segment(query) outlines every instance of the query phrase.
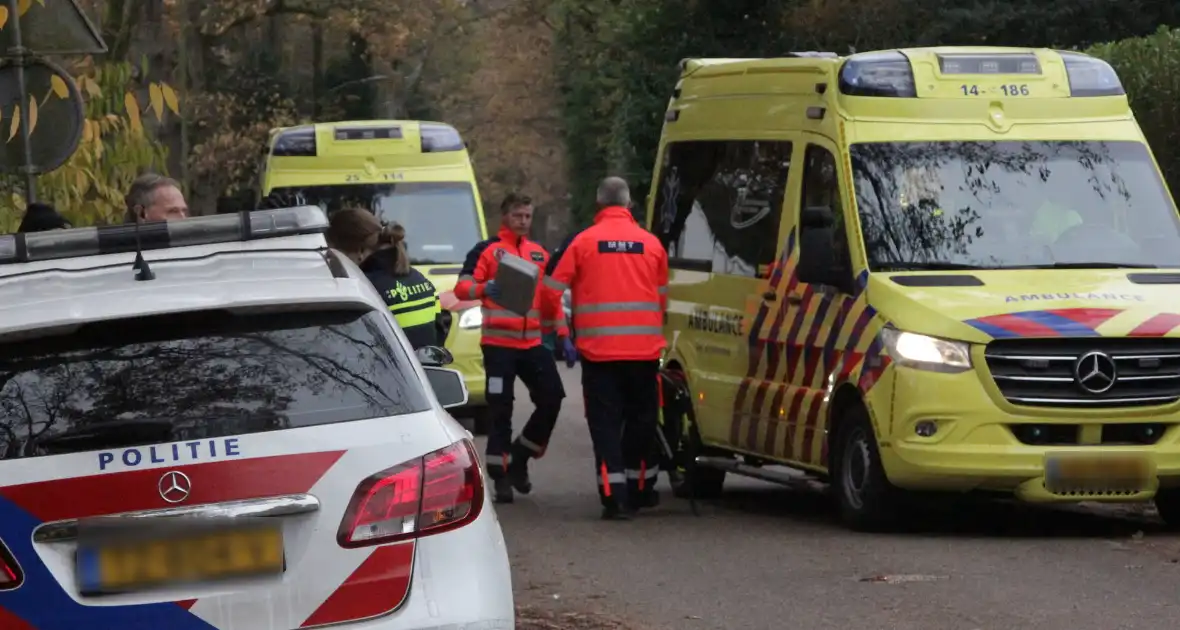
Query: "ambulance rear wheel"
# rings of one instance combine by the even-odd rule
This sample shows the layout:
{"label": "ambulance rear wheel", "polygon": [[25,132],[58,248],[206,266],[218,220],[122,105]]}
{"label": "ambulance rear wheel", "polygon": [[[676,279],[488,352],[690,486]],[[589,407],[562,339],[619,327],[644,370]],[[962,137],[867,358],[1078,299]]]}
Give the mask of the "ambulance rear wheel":
{"label": "ambulance rear wheel", "polygon": [[841,518],[845,525],[856,531],[880,531],[894,524],[897,512],[900,492],[889,482],[883,467],[874,432],[866,410],[859,405],[854,405],[843,413],[837,424],[834,440],[834,468],[831,479]]}

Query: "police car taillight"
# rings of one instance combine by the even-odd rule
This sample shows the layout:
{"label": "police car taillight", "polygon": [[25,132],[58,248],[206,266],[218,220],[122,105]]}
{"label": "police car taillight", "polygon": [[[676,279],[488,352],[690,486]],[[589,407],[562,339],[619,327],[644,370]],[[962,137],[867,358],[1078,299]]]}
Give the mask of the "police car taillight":
{"label": "police car taillight", "polygon": [[888,97],[911,98],[916,97],[916,89],[913,71],[909,60],[903,53],[896,51],[866,53],[850,56],[843,64],[839,73],[839,88],[842,93],[851,96]]}
{"label": "police car taillight", "polygon": [[421,123],[419,127],[421,139],[421,151],[425,153],[459,151],[464,150],[465,145],[458,131],[449,125],[433,123]]}
{"label": "police car taillight", "polygon": [[482,510],[484,499],[484,485],[478,457],[471,441],[466,439],[422,457],[382,471],[364,480],[355,490],[338,530],[337,539],[340,547],[353,548],[403,541],[449,531],[474,521]]}
{"label": "police car taillight", "polygon": [[1060,51],[1064,63],[1068,80],[1070,85],[1071,96],[1078,97],[1118,96],[1125,95],[1125,91],[1117,74],[1111,66],[1103,60],[1080,53]]}
{"label": "police car taillight", "polygon": [[251,211],[140,224],[137,237],[135,224],[68,229],[0,236],[0,264],[8,264],[137,251],[137,238],[141,250],[257,240],[304,234],[324,233],[330,225],[324,211],[315,205],[291,208]]}
{"label": "police car taillight", "polygon": [[0,543],[0,591],[11,590],[19,587],[22,583],[24,578],[23,573],[8,549],[1,540]]}

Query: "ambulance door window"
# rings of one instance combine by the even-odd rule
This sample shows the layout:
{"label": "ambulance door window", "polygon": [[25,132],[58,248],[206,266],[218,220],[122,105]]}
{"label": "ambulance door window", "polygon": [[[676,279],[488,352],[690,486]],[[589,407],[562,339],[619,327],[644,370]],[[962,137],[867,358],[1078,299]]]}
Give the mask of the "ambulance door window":
{"label": "ambulance door window", "polygon": [[[802,197],[799,208],[801,212],[826,212],[831,218],[831,245],[835,254],[835,259],[842,269],[851,274],[851,261],[848,243],[845,216],[840,193],[836,158],[832,153],[824,147],[812,144],[808,146],[805,152]],[[800,237],[801,256],[804,252],[809,240],[801,232]],[[798,223],[801,231],[808,229],[801,219]]]}
{"label": "ambulance door window", "polygon": [[691,269],[751,278],[766,278],[775,259],[782,204],[789,172],[792,143],[783,141],[726,140],[670,143],[666,146],[660,172],[652,228],[667,249],[671,268]]}

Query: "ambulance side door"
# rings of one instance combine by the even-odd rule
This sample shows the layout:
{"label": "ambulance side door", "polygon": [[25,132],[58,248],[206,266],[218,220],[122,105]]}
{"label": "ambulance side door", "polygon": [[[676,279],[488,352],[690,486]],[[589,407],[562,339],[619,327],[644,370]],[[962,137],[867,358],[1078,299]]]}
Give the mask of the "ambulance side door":
{"label": "ambulance side door", "polygon": [[777,259],[782,202],[794,143],[785,139],[680,140],[665,145],[652,224],[668,251],[670,269],[668,330],[676,345],[673,353],[684,361],[694,393],[698,424],[705,443],[742,446],[743,421],[750,419],[751,349],[757,345],[754,319]]}
{"label": "ambulance side door", "polygon": [[851,329],[855,328],[859,315],[855,310],[854,288],[851,272],[836,274],[841,280],[831,284],[805,281],[799,274],[800,255],[821,239],[826,243],[829,239],[835,248],[838,268],[851,270],[841,184],[845,177],[838,166],[841,162],[834,142],[820,135],[807,133],[797,155],[802,173],[802,184],[790,210],[793,235],[788,246],[794,249],[788,259],[787,315],[781,332],[786,348],[786,368],[782,376],[781,398],[774,410],[779,438],[773,446],[775,458],[814,468],[821,468],[826,460],[823,414],[825,409],[828,376],[838,364]]}

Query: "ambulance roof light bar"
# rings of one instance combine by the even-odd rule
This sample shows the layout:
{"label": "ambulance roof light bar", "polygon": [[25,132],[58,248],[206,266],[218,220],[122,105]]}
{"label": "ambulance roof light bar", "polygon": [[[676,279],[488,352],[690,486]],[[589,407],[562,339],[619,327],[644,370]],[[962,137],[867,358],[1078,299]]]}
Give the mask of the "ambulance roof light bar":
{"label": "ambulance roof light bar", "polygon": [[841,93],[851,96],[913,98],[917,96],[913,71],[909,59],[900,51],[885,51],[858,54],[850,56],[840,68],[838,84]]}
{"label": "ambulance roof light bar", "polygon": [[422,122],[419,126],[421,141],[421,152],[426,153],[462,151],[466,146],[458,131],[452,126],[445,124]]}
{"label": "ambulance roof light bar", "polygon": [[1059,51],[1065,66],[1067,76],[1072,97],[1124,96],[1126,93],[1117,74],[1110,64],[1103,60],[1081,53],[1065,51]]}
{"label": "ambulance roof light bar", "polygon": [[275,138],[271,154],[276,157],[314,157],[318,155],[318,144],[316,134],[316,127],[312,125],[303,125],[281,130]]}
{"label": "ambulance roof light bar", "polygon": [[0,265],[201,245],[249,241],[325,232],[329,224],[326,214],[317,205],[267,210],[259,210],[190,218],[166,222],[140,223],[137,248],[136,224],[129,224],[14,234],[0,236]]}

